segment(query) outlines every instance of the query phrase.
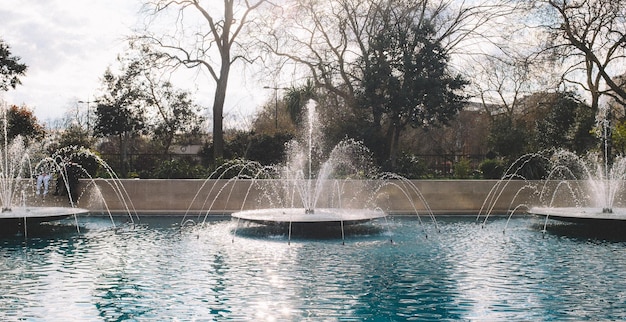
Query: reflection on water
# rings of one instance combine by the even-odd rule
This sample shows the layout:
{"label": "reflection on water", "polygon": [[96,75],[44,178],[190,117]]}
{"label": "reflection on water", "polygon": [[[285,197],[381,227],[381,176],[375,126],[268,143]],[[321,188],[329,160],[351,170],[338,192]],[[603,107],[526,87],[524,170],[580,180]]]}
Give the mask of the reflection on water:
{"label": "reflection on water", "polygon": [[359,320],[580,320],[584,319],[619,320],[626,318],[626,282],[622,273],[626,264],[625,243],[549,232],[545,235],[536,227],[542,220],[529,218],[513,218],[503,235],[505,220],[495,219],[483,228],[468,218],[440,218],[441,232],[425,236],[418,220],[410,217],[397,218],[359,229],[346,236],[346,244],[342,245],[340,237],[306,235],[287,242],[287,235],[279,231],[265,231],[250,227],[238,232],[234,239],[235,224],[227,220],[210,221],[205,225],[179,228],[179,218],[144,218],[141,225],[132,227],[121,224],[112,230],[110,220],[94,218],[81,219],[81,233],[56,227],[55,233],[42,233],[32,238],[4,237],[0,240],[0,320],[201,320]]}

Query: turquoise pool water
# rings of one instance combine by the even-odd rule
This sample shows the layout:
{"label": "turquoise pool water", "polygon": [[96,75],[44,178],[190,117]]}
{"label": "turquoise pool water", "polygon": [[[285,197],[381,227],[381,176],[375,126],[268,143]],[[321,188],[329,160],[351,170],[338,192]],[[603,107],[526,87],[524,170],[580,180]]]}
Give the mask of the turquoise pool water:
{"label": "turquoise pool water", "polygon": [[544,221],[527,217],[512,219],[504,235],[505,219],[494,219],[483,229],[470,218],[439,218],[440,232],[429,222],[422,226],[414,217],[394,217],[387,224],[383,221],[347,233],[345,246],[339,237],[294,237],[288,245],[286,235],[261,229],[240,229],[233,240],[234,223],[228,220],[215,220],[202,227],[178,227],[179,219],[143,218],[140,227],[121,225],[115,231],[107,218],[79,218],[82,230],[79,235],[74,227],[52,226],[51,231],[29,232],[29,237],[3,237],[0,241],[0,320],[57,321],[77,320],[84,321],[219,321],[223,320],[286,321],[314,321],[493,320],[497,321],[526,320],[626,320],[626,242],[566,235],[558,223],[544,236],[540,229]]}

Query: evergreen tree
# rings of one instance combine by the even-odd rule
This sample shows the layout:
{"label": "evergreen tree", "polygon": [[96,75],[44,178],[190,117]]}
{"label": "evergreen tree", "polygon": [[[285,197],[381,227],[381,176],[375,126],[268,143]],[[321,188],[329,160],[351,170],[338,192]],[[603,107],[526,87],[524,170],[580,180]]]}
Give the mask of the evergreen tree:
{"label": "evergreen tree", "polygon": [[451,75],[448,66],[449,59],[436,36],[432,24],[426,23],[416,25],[411,17],[404,17],[403,19],[386,21],[378,34],[369,43],[370,48],[364,62],[364,72],[359,105],[370,110],[373,125],[384,138],[384,148],[379,154],[393,169],[399,148],[399,140],[402,133],[408,126],[419,128],[428,128],[445,124],[458,113],[465,103],[466,97],[458,93],[469,83],[459,75]]}
{"label": "evergreen tree", "polygon": [[27,65],[19,63],[21,57],[12,56],[9,45],[7,45],[4,41],[0,39],[0,91],[6,91],[12,88],[14,89],[17,85],[21,84],[19,77],[24,76],[27,69]]}

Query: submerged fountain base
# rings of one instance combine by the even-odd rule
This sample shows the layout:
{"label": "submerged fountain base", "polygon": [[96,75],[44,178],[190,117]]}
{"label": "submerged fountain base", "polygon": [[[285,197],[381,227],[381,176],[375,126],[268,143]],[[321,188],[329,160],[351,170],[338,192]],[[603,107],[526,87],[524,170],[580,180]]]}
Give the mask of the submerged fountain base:
{"label": "submerged fountain base", "polygon": [[90,211],[86,209],[67,207],[13,207],[10,209],[3,209],[0,215],[0,232],[8,232],[13,233],[19,230],[22,230],[21,226],[25,223],[28,225],[35,225],[40,223],[62,219],[73,215],[84,214]]}
{"label": "submerged fountain base", "polygon": [[598,225],[603,224],[612,225],[616,224],[621,225],[626,225],[626,208],[613,208],[607,211],[607,209],[593,208],[563,207],[533,207],[528,211],[530,214],[542,216],[561,221],[590,224],[594,224]]}
{"label": "submerged fountain base", "polygon": [[379,210],[361,209],[320,208],[313,209],[297,208],[269,208],[263,209],[249,210],[237,212],[230,215],[234,218],[251,222],[267,225],[287,225],[291,224],[300,225],[313,225],[317,226],[330,225],[335,225],[338,223],[343,223],[343,225],[350,225],[362,223],[375,219],[385,217],[385,213]]}

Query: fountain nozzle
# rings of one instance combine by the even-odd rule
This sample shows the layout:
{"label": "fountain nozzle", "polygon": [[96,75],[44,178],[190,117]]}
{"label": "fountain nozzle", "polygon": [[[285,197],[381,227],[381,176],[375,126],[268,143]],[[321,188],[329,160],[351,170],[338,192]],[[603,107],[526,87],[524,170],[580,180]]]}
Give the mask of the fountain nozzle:
{"label": "fountain nozzle", "polygon": [[614,212],[613,211],[612,208],[603,208],[602,210],[602,214],[603,213],[609,214]]}
{"label": "fountain nozzle", "polygon": [[305,214],[312,214],[314,213],[314,209],[307,208],[306,210],[305,208]]}

